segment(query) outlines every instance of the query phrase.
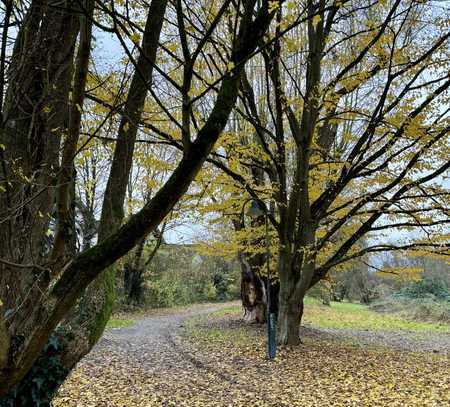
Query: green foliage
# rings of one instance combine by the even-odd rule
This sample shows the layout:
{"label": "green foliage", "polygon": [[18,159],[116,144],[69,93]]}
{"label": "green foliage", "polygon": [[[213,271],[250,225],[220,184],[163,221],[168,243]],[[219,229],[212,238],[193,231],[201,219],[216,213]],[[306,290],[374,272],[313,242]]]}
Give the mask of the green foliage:
{"label": "green foliage", "polygon": [[393,295],[377,302],[371,305],[371,309],[378,312],[389,313],[394,313],[410,320],[450,324],[450,305],[448,301],[438,301],[434,296],[430,295],[426,298],[417,298],[413,299],[403,296],[395,296]]}
{"label": "green foliage", "polygon": [[425,278],[421,280],[413,283],[402,289],[397,293],[394,294],[394,296],[401,297],[405,297],[413,299],[425,298],[433,296],[440,300],[445,300],[450,301],[450,291],[448,286],[443,279],[433,278]]}
{"label": "green foliage", "polygon": [[377,312],[384,312],[395,313],[409,320],[441,323],[450,324],[450,282],[448,269],[444,263],[433,262],[431,259],[424,259],[425,271],[419,281],[405,283],[392,287],[391,292],[383,296],[370,307]]}
{"label": "green foliage", "polygon": [[147,285],[148,289],[147,298],[149,305],[156,307],[171,307],[179,305],[185,305],[198,302],[210,301],[214,301],[218,300],[217,291],[212,281],[203,281],[200,279],[197,281],[190,281],[195,284],[189,286],[184,282],[175,276],[175,279],[171,276],[164,276],[164,278],[154,281],[150,281]]}
{"label": "green foliage", "polygon": [[331,298],[330,298],[332,294],[330,289],[327,285],[322,282],[320,282],[317,284],[308,291],[308,296],[319,300],[325,305],[330,305]]}
{"label": "green foliage", "polygon": [[158,280],[148,282],[148,301],[150,305],[157,307],[171,307],[177,305],[185,305],[191,302],[192,297],[189,292],[188,288],[179,281],[174,280],[170,278],[165,278]]}
{"label": "green foliage", "polygon": [[366,266],[360,264],[356,264],[344,271],[338,272],[332,274],[332,292],[333,298],[337,301],[347,300],[351,302],[359,302],[367,304],[371,302],[379,296],[379,291],[375,288],[381,279],[373,273],[370,273]]}
{"label": "green foliage", "polygon": [[226,261],[221,258],[210,256],[200,256],[191,245],[164,245],[159,250],[144,277],[145,283],[145,301],[147,305],[154,307],[170,307],[208,301],[225,301],[238,298],[239,294],[238,285],[239,269],[235,263]]}
{"label": "green foliage", "polygon": [[52,335],[46,345],[40,357],[26,376],[8,395],[0,400],[0,407],[30,406],[43,407],[51,407],[51,401],[59,387],[65,380],[69,372],[61,363],[61,359],[67,338],[63,332],[59,330]]}

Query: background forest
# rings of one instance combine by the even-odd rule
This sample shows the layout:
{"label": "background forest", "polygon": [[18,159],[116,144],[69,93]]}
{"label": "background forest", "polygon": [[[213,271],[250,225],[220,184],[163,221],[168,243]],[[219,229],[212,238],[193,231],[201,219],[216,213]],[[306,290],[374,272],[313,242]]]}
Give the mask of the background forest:
{"label": "background forest", "polygon": [[161,307],[241,298],[245,322],[260,324],[276,319],[276,343],[296,353],[307,333],[300,328],[311,295],[327,305],[332,301],[353,301],[371,305],[375,311],[401,313],[407,318],[448,323],[449,273],[450,9],[447,2],[427,0],[219,0],[4,0],[0,7],[0,405],[50,405],[62,383],[100,340],[114,310]]}
{"label": "background forest", "polygon": [[[450,270],[447,263],[441,260],[425,257],[385,256],[379,259],[382,268],[375,271],[363,263],[354,264],[344,270],[331,274],[329,279],[322,282],[309,291],[308,296],[319,299],[324,305],[331,306],[331,302],[347,302],[367,305],[375,311],[399,314],[408,319],[420,321],[428,321],[447,324],[450,322]],[[137,298],[127,289],[126,268],[118,276],[117,285],[119,292],[115,307],[117,312],[150,308],[169,307],[204,302],[229,301],[241,298],[241,272],[237,259],[230,259],[203,254],[201,246],[178,244],[167,244],[160,247],[152,262],[147,264],[142,276],[141,296]],[[413,269],[415,275],[410,276]]]}

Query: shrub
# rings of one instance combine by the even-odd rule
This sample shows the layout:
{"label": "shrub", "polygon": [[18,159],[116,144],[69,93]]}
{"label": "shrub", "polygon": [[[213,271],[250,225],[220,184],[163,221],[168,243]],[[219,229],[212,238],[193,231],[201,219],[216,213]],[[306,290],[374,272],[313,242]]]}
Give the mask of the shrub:
{"label": "shrub", "polygon": [[[240,270],[237,261],[224,259],[219,257],[201,255],[196,252],[193,246],[189,245],[163,244],[143,274],[144,304],[151,307],[169,307],[197,302],[214,301],[225,301],[239,298],[239,284]],[[119,293],[121,297],[116,305],[121,309],[128,306],[124,297],[125,292],[122,288]],[[123,272],[118,282],[120,287],[124,287],[124,277]]]}
{"label": "shrub", "polygon": [[444,280],[436,278],[425,278],[421,280],[413,283],[404,288],[394,295],[399,296],[403,296],[409,298],[415,299],[422,298],[426,298],[431,295],[435,297],[440,300],[450,300],[450,292],[448,287]]}
{"label": "shrub", "polygon": [[441,300],[429,293],[428,295],[421,298],[410,298],[406,296],[393,295],[371,305],[370,308],[375,311],[380,312],[396,313],[407,319],[427,322],[450,323],[450,302]]}

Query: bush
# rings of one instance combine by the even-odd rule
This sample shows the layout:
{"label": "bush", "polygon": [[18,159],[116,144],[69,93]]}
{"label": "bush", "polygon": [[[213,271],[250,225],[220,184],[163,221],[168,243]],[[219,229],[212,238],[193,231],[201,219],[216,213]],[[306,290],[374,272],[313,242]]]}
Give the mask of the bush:
{"label": "bush", "polygon": [[[239,298],[239,286],[240,270],[237,261],[230,261],[222,258],[197,254],[193,246],[187,245],[166,244],[161,246],[143,276],[144,305],[152,307],[169,307],[207,301],[225,301]],[[124,297],[125,290],[121,289],[121,298],[115,305],[121,309],[128,306]],[[124,285],[124,275],[119,281],[119,287]]]}
{"label": "bush", "polygon": [[189,303],[189,296],[185,287],[181,286],[176,282],[172,281],[157,280],[157,281],[148,282],[147,286],[148,290],[146,298],[148,304],[154,307],[170,307],[178,305],[184,305]]}
{"label": "bush", "polygon": [[432,294],[429,294],[421,298],[409,298],[406,296],[393,295],[371,305],[370,308],[375,311],[380,312],[396,313],[407,319],[427,322],[450,323],[450,302],[441,300]]}
{"label": "bush", "polygon": [[416,282],[415,282],[404,288],[394,295],[400,297],[405,297],[413,299],[426,298],[430,296],[430,295],[435,297],[439,300],[450,300],[450,293],[449,288],[444,280],[436,278],[425,278],[421,280]]}

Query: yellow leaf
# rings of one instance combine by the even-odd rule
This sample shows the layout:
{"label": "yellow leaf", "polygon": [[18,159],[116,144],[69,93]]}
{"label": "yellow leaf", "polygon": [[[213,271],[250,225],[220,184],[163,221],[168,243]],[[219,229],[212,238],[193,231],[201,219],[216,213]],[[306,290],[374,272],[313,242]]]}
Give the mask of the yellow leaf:
{"label": "yellow leaf", "polygon": [[139,44],[141,37],[139,33],[133,33],[130,37],[131,41],[136,44]]}
{"label": "yellow leaf", "polygon": [[313,27],[316,29],[317,25],[321,20],[321,19],[320,15],[315,15],[312,20]]}
{"label": "yellow leaf", "polygon": [[280,2],[276,0],[274,1],[269,1],[269,5],[268,9],[269,13],[271,13],[276,10],[280,7]]}

